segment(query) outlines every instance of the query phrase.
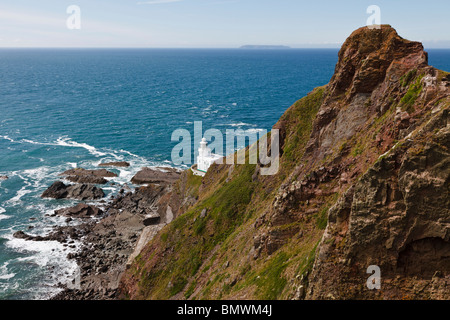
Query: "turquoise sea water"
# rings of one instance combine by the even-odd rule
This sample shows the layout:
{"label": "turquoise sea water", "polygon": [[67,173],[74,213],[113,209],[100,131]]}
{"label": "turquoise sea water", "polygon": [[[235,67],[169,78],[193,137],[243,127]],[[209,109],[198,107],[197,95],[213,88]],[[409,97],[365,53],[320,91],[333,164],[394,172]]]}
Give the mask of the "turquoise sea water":
{"label": "turquoise sea water", "polygon": [[[125,183],[143,166],[172,166],[170,154],[177,142],[171,142],[171,134],[176,129],[186,129],[193,132],[193,121],[202,121],[204,130],[214,128],[222,130],[238,128],[248,130],[270,129],[288,107],[315,87],[326,84],[332,76],[337,58],[337,50],[174,50],[66,50],[32,49],[25,50],[5,49],[0,51],[0,175],[7,175],[10,179],[0,182],[0,299],[44,299],[57,292],[55,284],[71,280],[76,266],[65,258],[71,250],[55,242],[29,242],[12,238],[14,231],[23,230],[31,234],[47,234],[54,225],[65,225],[64,219],[45,217],[56,209],[72,205],[72,201],[40,199],[40,194],[53,182],[58,179],[58,174],[72,167],[95,168],[100,162],[124,160],[133,164],[130,168],[112,170],[120,175],[112,182]],[[450,72],[450,50],[430,50],[430,64]],[[109,184],[103,187],[108,196],[116,192],[116,186]]]}

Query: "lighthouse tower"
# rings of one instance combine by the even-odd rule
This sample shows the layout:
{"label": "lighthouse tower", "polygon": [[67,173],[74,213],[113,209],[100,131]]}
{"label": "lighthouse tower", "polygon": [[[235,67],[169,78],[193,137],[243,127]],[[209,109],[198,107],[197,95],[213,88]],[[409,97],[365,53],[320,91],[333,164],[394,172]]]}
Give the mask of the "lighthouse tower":
{"label": "lighthouse tower", "polygon": [[197,170],[203,173],[206,173],[211,165],[216,161],[222,158],[223,156],[212,154],[211,149],[207,146],[207,142],[205,138],[204,137],[200,143],[200,147],[198,150],[199,153],[197,159]]}
{"label": "lighthouse tower", "polygon": [[204,137],[200,143],[200,147],[198,150],[199,154],[197,160],[197,168],[199,171],[206,172],[211,164],[209,162],[211,161],[209,161],[211,157],[211,149],[207,146],[207,142],[205,138]]}

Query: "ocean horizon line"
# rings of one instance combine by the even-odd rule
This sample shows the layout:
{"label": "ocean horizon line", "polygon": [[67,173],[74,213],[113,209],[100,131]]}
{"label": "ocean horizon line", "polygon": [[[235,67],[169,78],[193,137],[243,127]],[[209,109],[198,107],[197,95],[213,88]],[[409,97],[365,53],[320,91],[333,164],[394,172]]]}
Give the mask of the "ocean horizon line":
{"label": "ocean horizon line", "polygon": [[[280,49],[264,48],[259,48],[255,49],[253,48],[231,47],[0,47],[0,50],[228,50],[251,51],[276,51],[274,52],[309,50],[338,50],[341,48],[338,46],[334,47],[292,47]],[[425,45],[425,50],[450,50],[450,47],[428,47]]]}
{"label": "ocean horizon line", "polygon": [[337,47],[291,47],[284,49],[278,49],[264,48],[258,49],[235,47],[0,47],[0,50],[7,50],[14,49],[12,50],[22,49],[26,50],[31,49],[54,49],[69,50],[73,49],[88,50],[112,50],[110,49],[119,50],[183,50],[228,50],[251,51],[281,51],[304,50],[336,50],[340,48],[336,46]]}

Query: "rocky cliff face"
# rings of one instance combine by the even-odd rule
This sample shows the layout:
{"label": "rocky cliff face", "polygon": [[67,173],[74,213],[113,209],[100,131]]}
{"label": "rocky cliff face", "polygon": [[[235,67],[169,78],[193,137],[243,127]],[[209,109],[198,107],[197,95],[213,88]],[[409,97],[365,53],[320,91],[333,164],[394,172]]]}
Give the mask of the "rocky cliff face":
{"label": "rocky cliff face", "polygon": [[[372,298],[395,299],[411,298],[418,299],[448,299],[450,280],[450,212],[449,193],[450,155],[449,151],[450,139],[448,121],[448,110],[437,107],[434,111],[434,115],[421,127],[415,130],[384,155],[350,187],[329,211],[328,225],[323,237],[310,281],[311,285],[307,298]],[[382,273],[382,290],[368,291],[363,280],[368,279],[367,268],[372,265],[380,266]]]}
{"label": "rocky cliff face", "polygon": [[[281,133],[281,171],[275,176],[259,176],[259,166],[213,166],[198,188],[198,196],[185,204],[183,214],[159,233],[143,250],[130,266],[121,281],[121,291],[124,297],[135,299],[212,299],[350,299],[449,298],[450,271],[449,140],[448,112],[450,105],[450,74],[429,66],[422,44],[402,39],[392,27],[386,25],[379,29],[358,28],[347,40],[340,51],[335,73],[328,85],[318,88],[289,108],[275,126]],[[366,285],[367,268],[373,264],[381,268],[382,290],[369,290]]]}

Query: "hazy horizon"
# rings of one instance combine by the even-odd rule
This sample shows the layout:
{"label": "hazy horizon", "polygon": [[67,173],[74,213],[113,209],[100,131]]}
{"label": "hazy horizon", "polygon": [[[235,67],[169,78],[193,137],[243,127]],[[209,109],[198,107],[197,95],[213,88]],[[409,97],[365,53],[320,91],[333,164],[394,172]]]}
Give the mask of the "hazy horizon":
{"label": "hazy horizon", "polygon": [[[391,24],[403,38],[423,42],[426,49],[443,48],[450,48],[450,22],[446,16],[450,9],[450,2],[433,4],[416,1],[398,0],[394,2],[386,0],[373,1],[357,0],[312,2],[301,0],[162,0],[140,1],[110,0],[86,0],[70,1],[43,0],[38,3],[30,0],[15,1],[11,0],[3,0],[0,6],[0,48],[194,48],[222,49],[231,48],[238,48],[245,45],[284,45],[294,49],[309,48],[339,48],[352,31],[365,25],[371,14],[366,12],[369,5],[378,5],[381,10],[381,24]],[[74,5],[80,8],[80,29],[69,29],[66,24],[73,12],[67,9]]]}
{"label": "hazy horizon", "polygon": [[[236,47],[60,47],[54,46],[56,47],[0,47],[0,50],[28,50],[32,49],[41,50],[52,50],[50,49],[59,50],[245,50],[250,51],[267,50],[271,50],[273,49],[251,49]],[[292,47],[285,49],[274,49],[272,51],[295,50],[338,50],[341,48],[342,44],[338,46],[328,47]],[[450,50],[450,47],[428,47],[424,45],[425,50]]]}

